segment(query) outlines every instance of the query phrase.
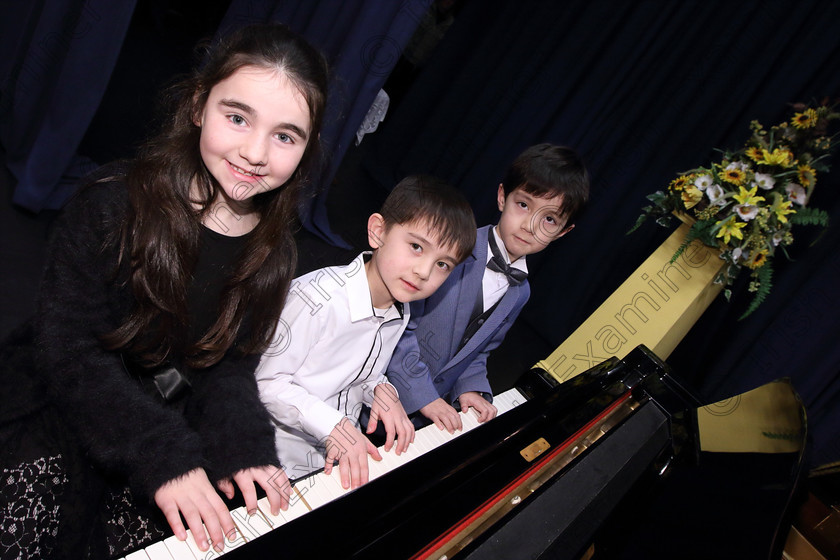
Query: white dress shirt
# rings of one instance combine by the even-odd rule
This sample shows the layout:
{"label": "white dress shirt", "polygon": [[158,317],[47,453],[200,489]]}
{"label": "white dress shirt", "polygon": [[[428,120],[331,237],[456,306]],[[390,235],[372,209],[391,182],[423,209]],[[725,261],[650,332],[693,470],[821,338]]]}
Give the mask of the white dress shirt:
{"label": "white dress shirt", "polygon": [[[507,277],[502,273],[485,268],[484,274],[482,280],[483,306],[483,311],[487,310],[497,303],[508,289],[509,283]],[[497,245],[506,263],[526,273],[528,272],[525,256],[518,258],[515,262],[511,263],[510,259],[505,246],[497,231],[497,225],[490,230],[495,237]],[[489,263],[493,255],[488,240],[487,255],[487,263]]]}
{"label": "white dress shirt", "polygon": [[363,404],[372,405],[374,388],[385,381],[385,371],[395,347],[408,322],[408,305],[403,313],[395,304],[385,310],[373,309],[364,263],[367,253],[363,253],[348,265],[324,268],[306,274],[293,281],[272,345],[264,354],[256,372],[261,398],[275,419],[277,455],[291,480],[323,467],[326,439],[337,424],[346,416],[358,427],[358,416]]}

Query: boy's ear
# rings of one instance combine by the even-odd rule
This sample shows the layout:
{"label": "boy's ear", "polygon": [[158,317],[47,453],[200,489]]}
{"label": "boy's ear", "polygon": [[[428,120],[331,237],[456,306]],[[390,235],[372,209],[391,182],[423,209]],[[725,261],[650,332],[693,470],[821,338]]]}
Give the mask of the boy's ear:
{"label": "boy's ear", "polygon": [[369,245],[375,250],[384,245],[383,238],[385,231],[385,221],[383,216],[378,213],[374,213],[369,217],[368,224],[368,237]]}
{"label": "boy's ear", "polygon": [[558,238],[562,237],[571,231],[575,226],[575,224],[569,224],[564,228],[556,238]]}
{"label": "boy's ear", "polygon": [[499,212],[503,211],[505,202],[505,194],[502,182],[500,183],[498,188],[497,197],[497,201]]}

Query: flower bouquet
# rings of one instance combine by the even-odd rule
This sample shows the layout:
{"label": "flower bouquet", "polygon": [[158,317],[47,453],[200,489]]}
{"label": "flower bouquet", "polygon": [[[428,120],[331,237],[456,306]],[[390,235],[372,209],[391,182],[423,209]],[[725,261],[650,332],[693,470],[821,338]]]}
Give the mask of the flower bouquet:
{"label": "flower bouquet", "polygon": [[727,262],[714,282],[723,284],[725,298],[731,298],[731,286],[744,267],[750,270],[749,291],[755,294],[741,318],[748,316],[765,300],[772,286],[772,262],[777,250],[783,251],[793,242],[792,225],[828,226],[828,213],[807,206],[817,181],[817,174],[828,171],[832,139],[827,132],[829,122],[840,116],[829,106],[808,107],[798,104],[791,119],[767,130],[757,121],[751,122],[752,135],[741,150],[733,152],[723,152],[719,163],[686,171],[670,182],[665,191],[658,191],[646,197],[652,204],[644,208],[631,232],[638,228],[647,218],[655,218],[660,225],[669,226],[674,215],[692,224],[684,241],[673,257],[672,263],[695,238],[708,246],[720,249],[720,256]]}

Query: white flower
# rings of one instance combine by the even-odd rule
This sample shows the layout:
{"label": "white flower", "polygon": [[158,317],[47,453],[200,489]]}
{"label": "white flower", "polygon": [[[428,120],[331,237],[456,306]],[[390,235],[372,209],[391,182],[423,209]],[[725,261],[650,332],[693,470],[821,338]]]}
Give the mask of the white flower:
{"label": "white flower", "polygon": [[754,185],[756,185],[760,188],[764,190],[768,190],[772,189],[775,185],[775,180],[772,175],[763,173],[755,173],[755,180]]}
{"label": "white flower", "polygon": [[783,239],[785,234],[785,232],[781,230],[778,230],[772,234],[771,240],[774,246],[779,246]]}
{"label": "white flower", "polygon": [[759,209],[758,207],[753,205],[739,204],[734,207],[735,212],[738,214],[741,219],[745,221],[749,221],[756,217]]}
{"label": "white flower", "polygon": [[801,206],[805,205],[807,201],[807,195],[805,189],[801,185],[794,183],[788,183],[785,187],[786,192],[790,200]]}
{"label": "white flower", "polygon": [[741,247],[735,247],[737,248],[733,249],[731,253],[733,262],[737,264],[741,258],[742,256],[743,251],[742,251]]}
{"label": "white flower", "polygon": [[729,164],[725,169],[728,170],[734,170],[736,169],[742,171],[747,171],[748,167],[745,163],[738,161]]}
{"label": "white flower", "polygon": [[711,175],[706,174],[702,175],[695,180],[694,184],[698,189],[703,190],[712,185],[713,181]]}
{"label": "white flower", "polygon": [[712,204],[721,205],[724,203],[724,191],[722,187],[717,184],[713,184],[706,190],[706,194]]}

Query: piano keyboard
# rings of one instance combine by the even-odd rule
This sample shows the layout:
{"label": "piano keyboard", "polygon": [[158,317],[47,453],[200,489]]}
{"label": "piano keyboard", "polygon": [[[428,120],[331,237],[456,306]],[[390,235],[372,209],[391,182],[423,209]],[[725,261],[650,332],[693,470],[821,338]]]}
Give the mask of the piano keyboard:
{"label": "piano keyboard", "polygon": [[[172,536],[126,556],[121,560],[209,560],[221,556],[227,551],[242,545],[352,491],[341,486],[339,470],[336,466],[330,475],[320,472],[295,482],[288,510],[282,511],[276,516],[272,515],[266,497],[258,501],[259,510],[255,515],[249,515],[244,506],[230,511],[238,531],[234,539],[226,539],[224,551],[220,553],[213,550],[204,552],[198,549],[190,532],[185,542]],[[407,451],[398,456],[393,451],[387,452],[380,446],[381,461],[369,460],[369,477],[371,481],[385,474],[479,426],[476,414],[472,409],[466,413],[459,412],[462,422],[463,430],[450,434],[432,424],[416,431],[415,439]],[[493,402],[500,415],[523,403],[527,399],[515,388],[495,396]]]}

